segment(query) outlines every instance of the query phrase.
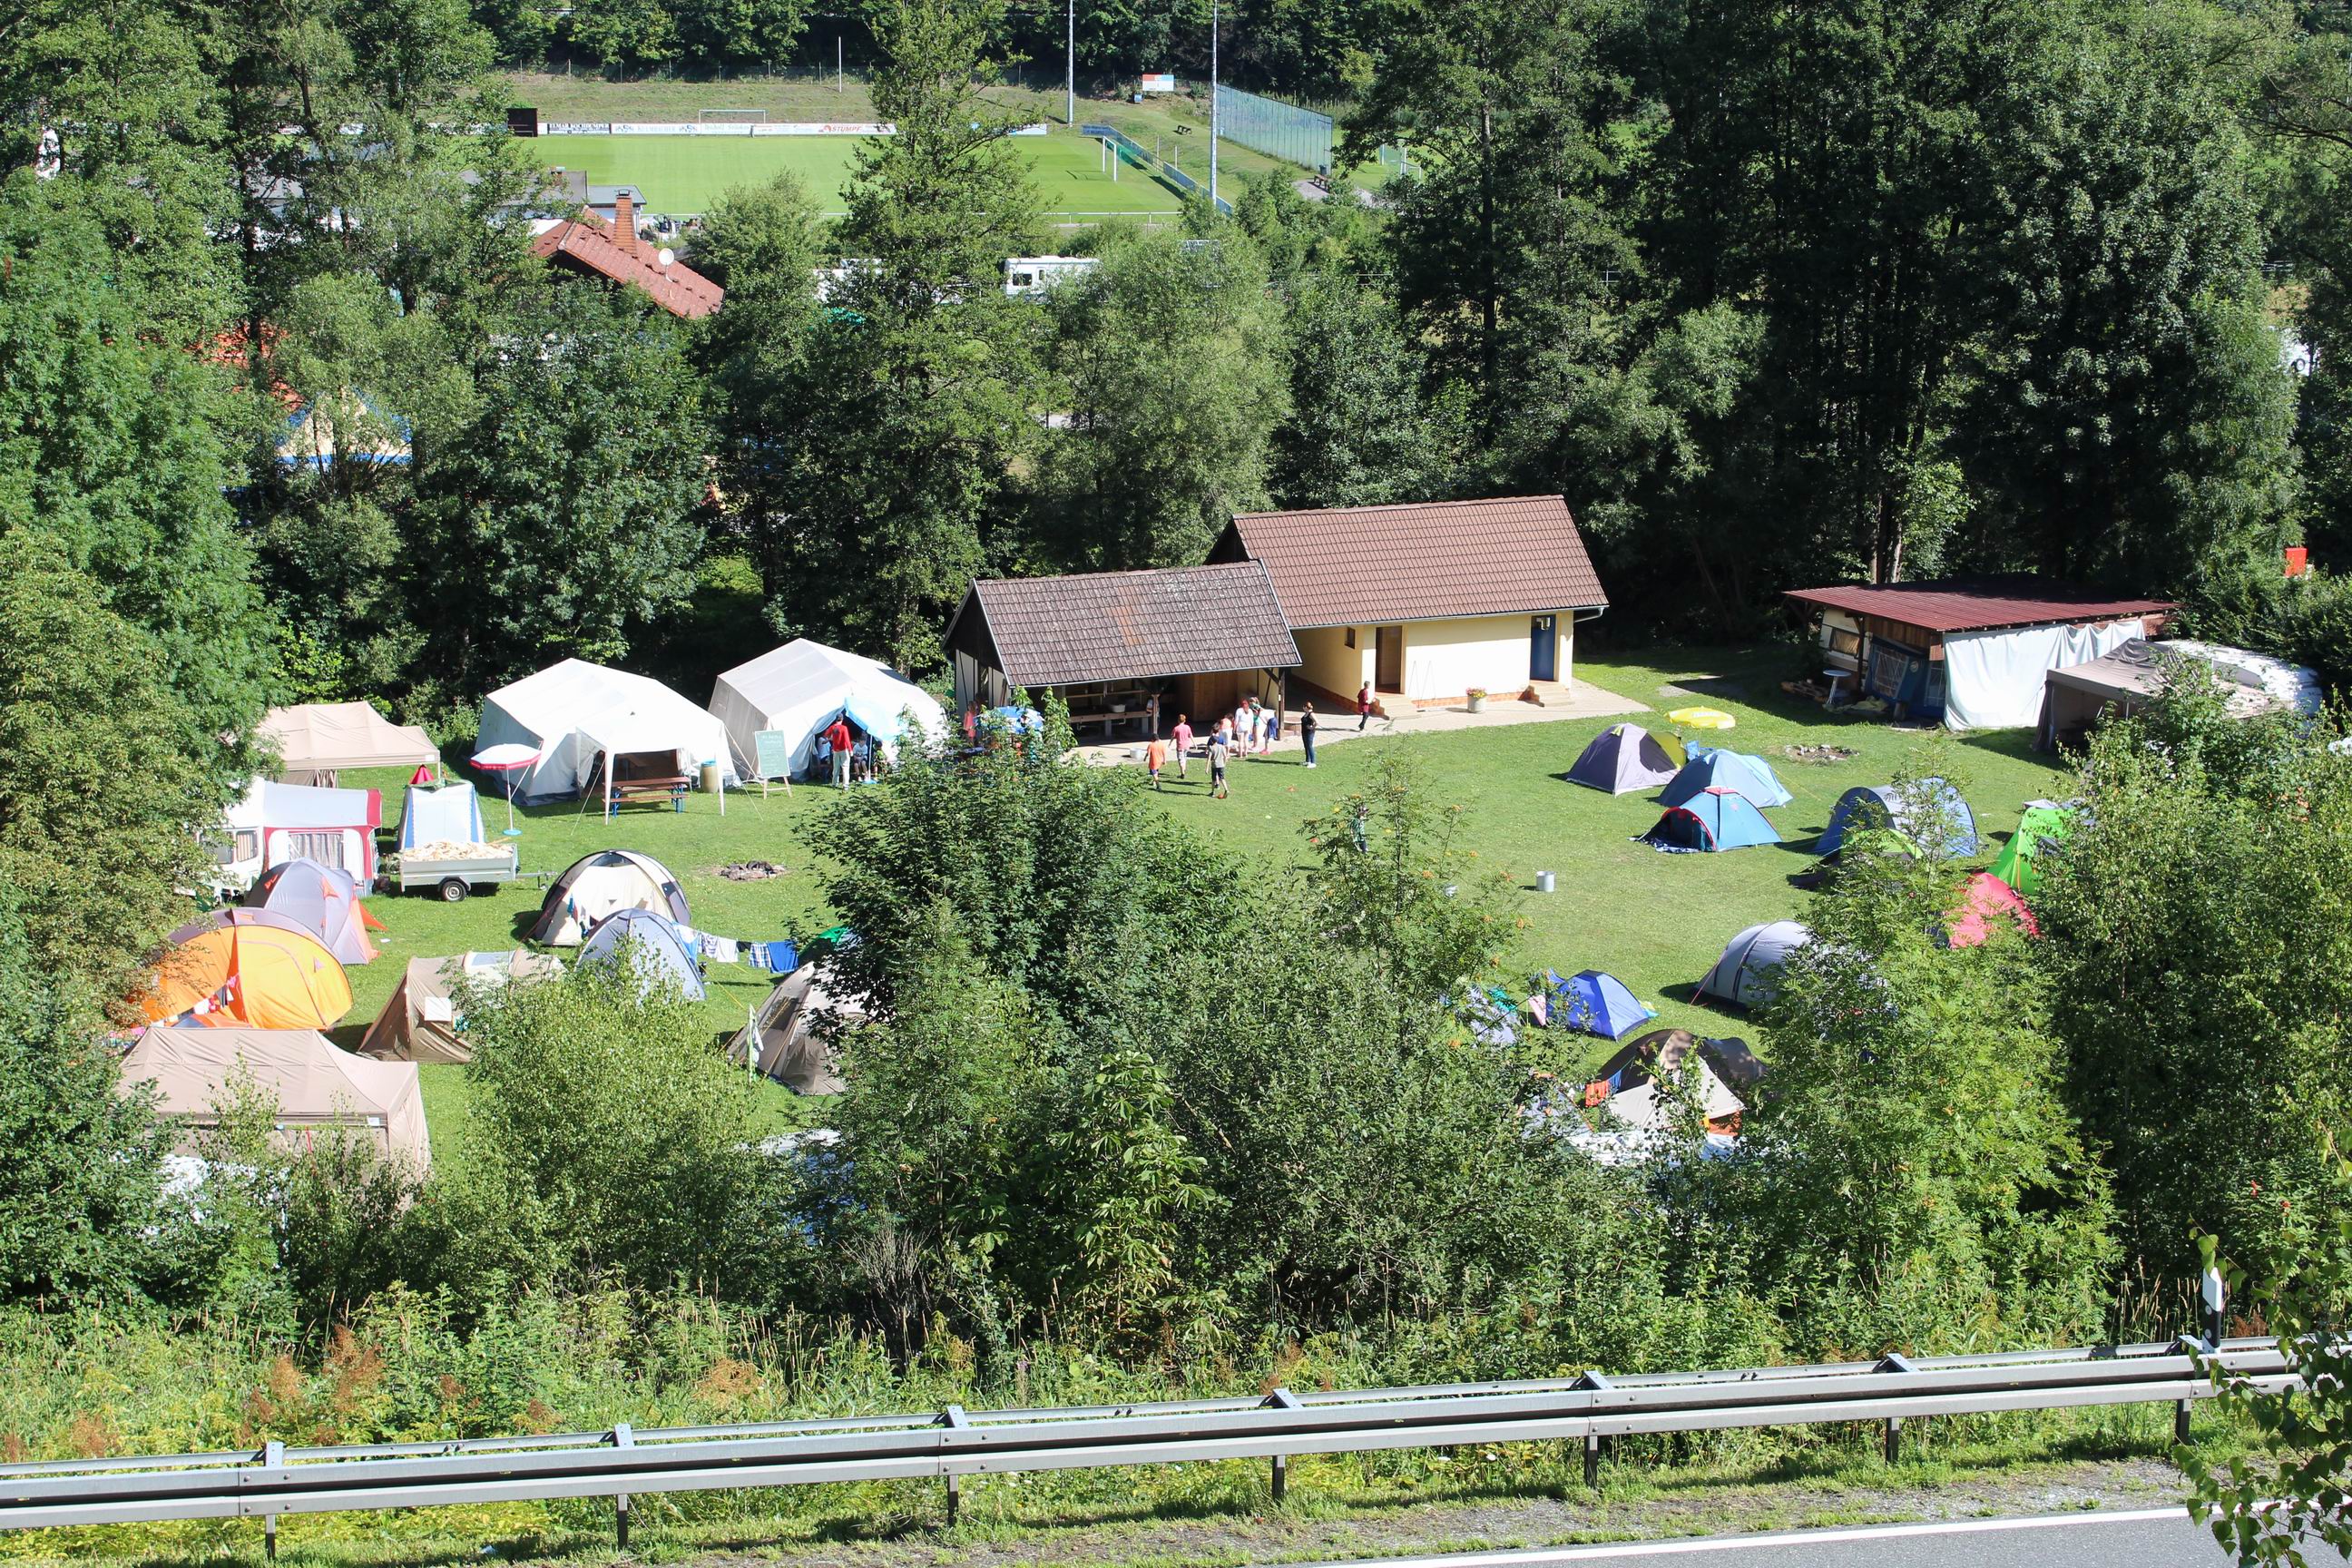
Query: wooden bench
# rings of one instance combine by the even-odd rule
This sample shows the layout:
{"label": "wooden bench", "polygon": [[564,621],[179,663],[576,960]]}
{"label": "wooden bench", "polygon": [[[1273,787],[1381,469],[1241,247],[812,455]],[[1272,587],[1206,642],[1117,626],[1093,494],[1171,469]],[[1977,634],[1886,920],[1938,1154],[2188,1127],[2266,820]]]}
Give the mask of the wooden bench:
{"label": "wooden bench", "polygon": [[607,793],[605,816],[609,819],[622,805],[645,801],[667,799],[675,811],[682,813],[684,799],[693,781],[682,776],[657,778],[635,778],[613,781]]}

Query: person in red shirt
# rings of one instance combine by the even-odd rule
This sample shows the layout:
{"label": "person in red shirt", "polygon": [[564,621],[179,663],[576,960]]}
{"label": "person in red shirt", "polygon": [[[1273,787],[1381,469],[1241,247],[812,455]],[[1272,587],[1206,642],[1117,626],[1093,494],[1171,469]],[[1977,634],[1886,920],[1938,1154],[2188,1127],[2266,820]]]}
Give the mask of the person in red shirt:
{"label": "person in red shirt", "polygon": [[846,789],[849,779],[850,764],[854,737],[845,717],[838,717],[824,734],[831,749],[832,780],[836,788]]}

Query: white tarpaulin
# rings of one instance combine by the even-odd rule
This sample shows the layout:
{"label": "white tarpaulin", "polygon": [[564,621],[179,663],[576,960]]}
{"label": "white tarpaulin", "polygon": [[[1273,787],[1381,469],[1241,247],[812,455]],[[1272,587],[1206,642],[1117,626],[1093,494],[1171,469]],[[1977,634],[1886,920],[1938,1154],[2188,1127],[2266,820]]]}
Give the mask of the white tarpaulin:
{"label": "white tarpaulin", "polygon": [[691,777],[700,763],[717,762],[728,783],[736,781],[725,729],[718,719],[656,680],[577,659],[568,659],[491,693],[484,701],[476,750],[512,742],[533,746],[541,756],[515,779],[513,799],[522,805],[541,804],[583,792],[595,771],[598,757],[654,752],[673,752],[678,776]]}
{"label": "white tarpaulin", "polygon": [[1947,689],[1946,726],[1954,731],[1993,730],[2030,727],[2039,722],[2047,672],[2099,658],[2143,635],[2143,621],[2136,617],[2098,626],[2051,625],[2003,630],[1946,633],[1944,639]]}

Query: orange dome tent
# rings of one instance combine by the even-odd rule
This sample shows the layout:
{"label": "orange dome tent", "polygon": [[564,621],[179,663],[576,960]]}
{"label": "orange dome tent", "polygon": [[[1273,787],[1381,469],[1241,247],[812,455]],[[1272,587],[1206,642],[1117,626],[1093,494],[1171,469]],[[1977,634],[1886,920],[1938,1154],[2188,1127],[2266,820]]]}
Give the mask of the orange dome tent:
{"label": "orange dome tent", "polygon": [[207,1026],[240,1024],[266,1029],[326,1029],[347,1015],[354,1001],[342,966],[316,937],[292,920],[266,910],[240,908],[219,910],[175,930],[157,973],[155,989],[139,1004],[150,1023],[183,1019]]}

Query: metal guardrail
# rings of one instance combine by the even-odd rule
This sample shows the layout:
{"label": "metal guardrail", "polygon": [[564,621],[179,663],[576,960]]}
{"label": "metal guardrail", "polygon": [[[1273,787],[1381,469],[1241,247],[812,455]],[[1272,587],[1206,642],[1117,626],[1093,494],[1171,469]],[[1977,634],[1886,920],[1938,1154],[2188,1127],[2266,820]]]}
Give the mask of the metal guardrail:
{"label": "metal guardrail", "polygon": [[320,1447],[268,1444],[258,1452],[129,1457],[0,1465],[0,1530],[260,1516],[274,1556],[278,1515],[612,1496],[622,1545],[626,1546],[631,1495],[887,1479],[944,1480],[952,1521],[962,1478],[1070,1468],[1267,1458],[1276,1500],[1283,1497],[1290,1456],[1543,1440],[1582,1442],[1586,1482],[1596,1485],[1602,1440],[1622,1435],[1856,1422],[1883,1423],[1887,1457],[1896,1454],[1902,1422],[1941,1415],[2168,1402],[2184,1437],[2190,1401],[2212,1394],[2211,1367],[2264,1388],[2288,1383],[2287,1364],[2273,1340],[2227,1340],[2217,1352],[2189,1339],[2155,1344],[1826,1365],[1303,1393],[1132,1405],[973,1412],[953,1405],[938,1413],[735,1425]]}

